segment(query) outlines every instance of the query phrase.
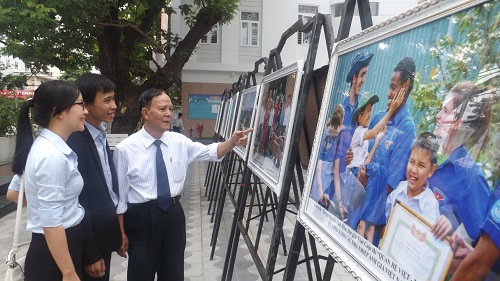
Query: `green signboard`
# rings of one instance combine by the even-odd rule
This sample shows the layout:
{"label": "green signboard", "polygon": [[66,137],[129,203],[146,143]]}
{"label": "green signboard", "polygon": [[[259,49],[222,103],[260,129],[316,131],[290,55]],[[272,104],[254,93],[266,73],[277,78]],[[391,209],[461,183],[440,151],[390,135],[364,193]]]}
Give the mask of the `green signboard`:
{"label": "green signboard", "polygon": [[215,120],[221,104],[221,95],[199,94],[188,94],[188,115],[190,119],[211,119]]}

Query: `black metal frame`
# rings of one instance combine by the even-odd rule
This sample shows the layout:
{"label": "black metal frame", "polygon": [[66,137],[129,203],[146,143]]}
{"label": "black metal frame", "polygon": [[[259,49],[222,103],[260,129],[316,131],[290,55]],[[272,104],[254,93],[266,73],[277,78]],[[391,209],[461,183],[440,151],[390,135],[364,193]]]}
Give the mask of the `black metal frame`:
{"label": "black metal frame", "polygon": [[[304,26],[301,19],[284,32],[276,48],[270,51],[268,63],[266,68],[265,75],[282,68],[280,53],[287,39],[297,32],[312,30],[313,38],[310,43],[309,50],[304,68],[304,77],[298,99],[298,114],[292,127],[290,156],[288,161],[284,184],[278,200],[276,195],[267,187],[255,243],[248,237],[248,221],[251,217],[251,208],[248,214],[247,226],[243,225],[242,221],[244,214],[248,195],[250,191],[252,173],[248,168],[245,173],[245,180],[239,191],[237,204],[235,210],[223,272],[222,280],[231,280],[240,235],[242,235],[248,247],[262,280],[271,280],[274,274],[287,269],[281,269],[275,272],[275,268],[277,253],[280,244],[283,245],[284,254],[287,256],[286,245],[284,241],[283,224],[285,214],[289,211],[287,207],[292,204],[297,210],[300,200],[298,186],[302,191],[303,183],[302,174],[297,149],[304,121],[305,109],[307,102],[310,84],[312,79],[317,50],[321,33],[321,27],[324,27],[329,56],[331,54],[333,31],[329,17],[319,14]],[[268,203],[274,204],[270,211],[275,211],[274,216],[275,222],[272,235],[270,249],[266,265],[263,264],[260,258],[256,253],[264,220],[264,216],[267,212]],[[312,258],[306,253],[308,265],[308,275],[312,278],[309,262]],[[293,187],[294,199],[289,199],[290,187]],[[317,255],[314,241],[311,245],[313,249],[313,253]],[[250,205],[251,207],[256,189],[254,188]],[[319,264],[315,262],[317,276],[319,271]],[[299,179],[299,183],[295,182],[296,174]],[[302,241],[306,250],[305,239]]]}
{"label": "black metal frame", "polygon": [[[204,185],[207,187],[205,191],[205,197],[210,193],[212,192],[212,188],[214,181],[213,177],[217,174],[218,168],[218,163],[210,162],[208,165],[207,172],[207,176],[206,176]],[[222,125],[222,120],[220,120],[218,125],[215,129],[214,135],[213,138],[213,142],[218,142],[222,140],[222,138],[220,134],[220,130]],[[227,97],[229,94],[229,90],[225,89],[221,97],[221,100],[224,101]],[[226,106],[225,102],[220,111],[220,113],[224,112]],[[216,117],[220,119],[220,116]]]}
{"label": "black metal frame", "polygon": [[361,25],[363,30],[372,26],[373,24],[369,2],[369,0],[345,0],[344,7],[344,13],[341,18],[341,21],[339,27],[338,36],[336,42],[340,41],[348,37],[349,37],[349,32],[351,28],[352,18],[353,20],[354,9],[357,1]]}
{"label": "black metal frame", "polygon": [[[222,188],[220,196],[215,195],[215,199],[209,197],[209,200],[214,200],[218,201],[217,208],[213,205],[216,212],[212,213],[211,222],[214,222],[214,226],[212,234],[210,246],[212,247],[211,252],[210,259],[213,259],[222,217],[223,209],[227,194],[229,193],[231,202],[234,208],[237,204],[235,197],[235,191],[239,184],[239,178],[240,174],[245,174],[246,164],[246,159],[239,158],[236,153],[231,152],[229,156],[226,157],[227,161],[227,168],[220,171],[226,175],[224,181],[218,183],[217,189]],[[257,85],[255,74],[258,73],[259,66],[264,63],[264,70],[267,63],[268,59],[264,57],[255,62],[254,70],[249,71],[247,75],[240,75],[238,82],[234,83],[233,84],[232,92],[240,91],[240,93],[245,89]],[[211,177],[210,172],[211,174],[210,168],[207,173],[207,177]],[[234,124],[233,130],[236,129],[236,124]],[[258,196],[259,205],[260,207],[260,200]],[[234,191],[230,190],[233,186]],[[217,169],[214,173],[218,173]],[[214,219],[214,215],[215,213],[215,222]]]}
{"label": "black metal frame", "polygon": [[[288,258],[283,280],[290,281],[294,280],[297,266],[300,263],[299,258],[301,247],[303,247],[307,258],[307,252],[305,229],[297,220],[294,230],[290,254]],[[344,39],[348,37],[352,21],[356,0],[346,0],[344,13],[341,19],[338,35],[336,42]],[[373,25],[369,3],[369,0],[357,0],[362,29],[365,29]],[[316,280],[330,280],[332,275],[334,266],[336,262],[334,258],[330,255],[328,255],[323,275],[316,271]],[[315,245],[315,239],[312,235],[308,234],[309,241],[313,252],[314,261],[316,267],[319,267],[318,258]],[[311,148],[308,144],[308,153],[311,154]],[[328,52],[330,57],[332,53],[330,49]],[[320,103],[317,103],[318,109],[320,108]],[[319,100],[318,95],[315,101]],[[312,280],[311,275],[308,280]],[[314,93],[317,93],[316,88]]]}
{"label": "black metal frame", "polygon": [[[261,63],[265,63],[264,76],[282,68],[281,51],[287,39],[297,32],[307,32],[311,30],[313,35],[304,67],[303,78],[299,95],[297,116],[292,127],[290,150],[284,184],[278,201],[276,194],[266,187],[265,198],[262,198],[263,194],[259,179],[246,166],[248,159],[241,159],[233,152],[222,165],[222,169],[212,172],[209,166],[207,178],[213,177],[220,172],[225,180],[216,180],[217,184],[215,197],[210,199],[218,202],[214,203],[215,223],[211,243],[212,249],[211,258],[213,258],[225,200],[228,191],[235,209],[223,271],[222,280],[231,280],[240,236],[242,235],[262,279],[271,281],[275,273],[284,271],[284,280],[293,280],[297,264],[306,263],[309,280],[313,280],[310,261],[314,262],[316,280],[330,280],[335,262],[331,256],[326,257],[318,256],[315,239],[309,233],[308,238],[311,251],[310,257],[304,227],[296,221],[291,246],[290,253],[285,267],[275,271],[276,259],[278,252],[279,245],[283,244],[284,255],[287,255],[283,231],[283,223],[286,212],[294,212],[287,209],[291,204],[298,210],[300,202],[299,192],[302,193],[304,186],[298,152],[298,147],[302,129],[307,130],[305,122],[305,111],[311,82],[315,85],[316,103],[319,110],[321,104],[316,82],[313,77],[314,67],[322,26],[325,36],[328,56],[332,55],[334,35],[330,16],[319,14],[305,25],[299,20],[283,33],[277,47],[270,51],[269,58],[262,58],[255,62],[255,69],[233,84],[232,92],[235,93],[235,89],[241,90],[257,84],[255,76]],[[267,212],[272,212],[275,222],[266,266],[257,254],[258,245],[264,221],[267,217]],[[347,38],[351,23],[356,0],[346,0],[346,8],[342,18],[337,41]],[[357,0],[363,29],[372,25],[370,9],[368,0]],[[260,216],[260,220],[255,246],[248,235],[248,227],[249,221]],[[251,211],[256,196],[259,201],[260,214],[252,218]],[[328,260],[322,274],[320,269],[319,258]],[[242,222],[247,206],[249,209],[246,227]],[[305,259],[299,262],[300,248],[304,249]],[[311,141],[306,137],[306,144],[309,155],[311,150]],[[290,187],[293,187],[294,199],[290,199]],[[239,184],[239,174],[243,171],[243,181]],[[239,188],[237,200],[233,199],[238,186]],[[252,197],[249,206],[247,200],[249,193]],[[223,188],[219,197],[218,188]],[[273,205],[270,210],[267,210],[269,204]],[[230,191],[233,185],[234,192]],[[236,180],[232,180],[236,174]],[[237,164],[236,173],[234,171]]]}

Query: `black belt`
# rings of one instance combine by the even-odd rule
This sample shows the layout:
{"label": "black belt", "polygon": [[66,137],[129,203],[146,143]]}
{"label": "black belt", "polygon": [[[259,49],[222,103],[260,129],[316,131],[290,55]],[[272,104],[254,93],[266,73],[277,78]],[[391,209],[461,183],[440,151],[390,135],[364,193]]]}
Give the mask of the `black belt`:
{"label": "black belt", "polygon": [[[157,205],[157,200],[155,199],[156,200],[152,200],[142,203],[128,203],[129,206],[146,207],[158,206]],[[180,203],[181,195],[177,195],[177,196],[171,198],[171,205],[174,205]]]}
{"label": "black belt", "polygon": [[176,205],[174,204],[180,203],[181,195],[177,195],[177,196],[171,198],[171,205]]}

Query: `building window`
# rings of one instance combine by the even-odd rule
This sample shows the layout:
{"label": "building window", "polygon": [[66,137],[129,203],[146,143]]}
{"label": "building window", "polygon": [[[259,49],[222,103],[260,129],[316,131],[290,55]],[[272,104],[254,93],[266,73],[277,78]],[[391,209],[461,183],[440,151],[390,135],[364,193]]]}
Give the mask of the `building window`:
{"label": "building window", "polygon": [[200,43],[205,44],[218,44],[218,33],[219,35],[218,29],[218,25],[216,24],[207,34],[203,35],[200,41]]}
{"label": "building window", "polygon": [[[333,4],[331,7],[331,12],[334,17],[341,17],[344,13],[344,4],[346,3],[339,3],[337,4]],[[372,16],[379,16],[379,2],[371,2],[369,3],[370,7],[370,11]],[[359,11],[356,3],[353,16],[359,16]]]}
{"label": "building window", "polygon": [[258,46],[259,30],[259,13],[251,12],[241,12],[241,46]]}
{"label": "building window", "polygon": [[[318,12],[318,6],[306,5],[299,5],[298,8],[298,18],[301,19],[305,19],[305,23],[306,22],[312,19]],[[298,32],[298,44],[308,44],[310,41],[312,34],[312,30],[308,32]]]}

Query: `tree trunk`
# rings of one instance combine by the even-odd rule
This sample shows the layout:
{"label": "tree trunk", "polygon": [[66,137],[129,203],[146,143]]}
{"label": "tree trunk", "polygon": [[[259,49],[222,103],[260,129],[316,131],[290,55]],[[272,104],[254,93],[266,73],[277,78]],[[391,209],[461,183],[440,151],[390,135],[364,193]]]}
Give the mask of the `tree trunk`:
{"label": "tree trunk", "polygon": [[[126,35],[132,36],[129,29],[126,29],[125,38],[117,47],[116,43],[119,33],[124,30],[114,27],[104,27],[103,35],[98,38],[99,50],[100,54],[99,67],[102,73],[113,81],[116,85],[116,95],[117,109],[112,128],[112,133],[123,133],[132,134],[136,128],[140,117],[140,110],[138,107],[138,100],[142,92],[148,89],[153,88],[163,89],[169,94],[169,88],[174,84],[180,88],[181,84],[181,77],[182,69],[189,59],[201,37],[211,30],[212,26],[221,20],[223,13],[210,11],[208,8],[202,8],[197,15],[197,19],[194,25],[178,45],[167,63],[153,74],[141,85],[136,85],[132,83],[129,70],[130,68],[130,62],[129,58],[132,47]],[[133,42],[143,41],[144,39]],[[150,16],[155,15],[152,12]]]}
{"label": "tree trunk", "polygon": [[123,101],[117,101],[117,109],[112,127],[112,133],[126,133],[130,135],[134,132],[140,117],[140,110],[138,107],[138,101],[141,93],[137,86],[132,88],[125,88],[118,90],[122,92],[124,99]]}

